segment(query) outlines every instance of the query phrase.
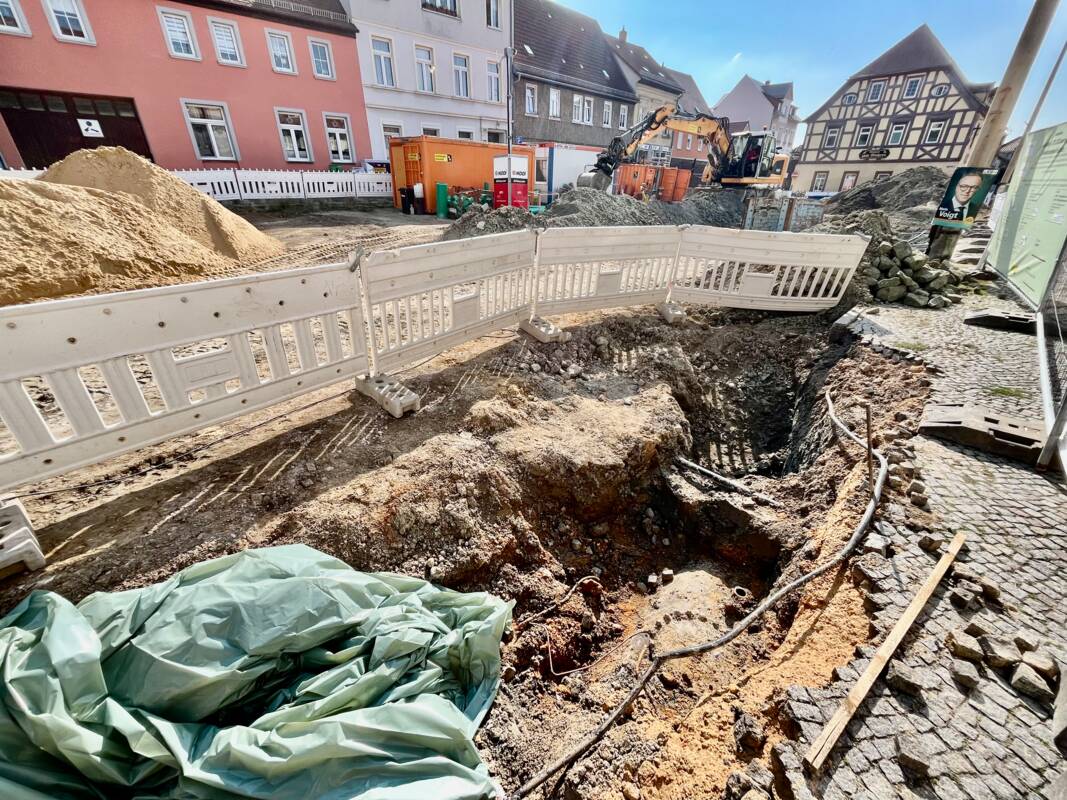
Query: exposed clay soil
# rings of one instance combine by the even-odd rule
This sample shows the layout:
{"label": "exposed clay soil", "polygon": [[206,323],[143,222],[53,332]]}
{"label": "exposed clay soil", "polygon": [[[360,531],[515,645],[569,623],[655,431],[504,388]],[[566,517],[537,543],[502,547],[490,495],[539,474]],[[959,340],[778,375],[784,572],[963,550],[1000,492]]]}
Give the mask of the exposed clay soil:
{"label": "exposed clay soil", "polygon": [[[0,587],[0,606],[7,610],[33,587],[50,588],[76,600],[95,590],[112,590],[154,582],[193,562],[249,547],[304,541],[361,569],[401,571],[465,590],[487,590],[516,601],[514,634],[503,646],[507,682],[477,740],[492,772],[509,792],[582,737],[627,690],[649,651],[714,638],[768,591],[817,565],[848,538],[867,499],[864,454],[832,437],[820,391],[829,387],[845,420],[859,429],[863,402],[872,402],[876,433],[917,418],[928,382],[918,369],[845,344],[830,344],[827,318],[693,308],[683,325],[669,327],[649,308],[575,315],[560,321],[575,337],[566,345],[542,345],[508,332],[479,339],[409,371],[402,379],[424,399],[421,412],[395,421],[362,396],[334,387],[272,409],[28,488],[45,492],[84,482],[113,481],[65,493],[24,498],[50,562],[45,571],[13,579]],[[619,798],[628,783],[645,798],[719,798],[728,775],[755,757],[763,760],[782,731],[775,706],[788,684],[821,685],[869,636],[862,596],[843,568],[813,583],[727,647],[704,657],[672,662],[620,724],[564,777],[564,797]],[[775,500],[773,505],[725,491],[677,467],[680,454],[734,475]],[[769,737],[762,749],[741,757],[734,746],[732,724],[739,710],[760,719]],[[676,578],[656,593],[647,594],[647,577],[671,567]],[[255,429],[186,458],[182,453],[254,425]]]}

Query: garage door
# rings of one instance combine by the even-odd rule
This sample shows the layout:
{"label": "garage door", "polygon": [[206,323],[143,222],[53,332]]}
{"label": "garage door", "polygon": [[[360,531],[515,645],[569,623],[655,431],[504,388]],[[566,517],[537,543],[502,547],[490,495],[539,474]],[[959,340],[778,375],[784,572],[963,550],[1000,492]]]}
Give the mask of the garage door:
{"label": "garage door", "polygon": [[151,160],[151,152],[133,100],[129,98],[89,95],[0,87],[0,111],[25,165],[29,168],[44,168],[79,149],[107,146],[122,146]]}

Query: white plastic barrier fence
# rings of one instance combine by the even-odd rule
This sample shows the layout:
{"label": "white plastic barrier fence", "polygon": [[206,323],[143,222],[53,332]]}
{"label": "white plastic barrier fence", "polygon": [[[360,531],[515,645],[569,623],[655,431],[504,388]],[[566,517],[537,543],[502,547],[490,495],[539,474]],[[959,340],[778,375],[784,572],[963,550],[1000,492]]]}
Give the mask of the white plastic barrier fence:
{"label": "white plastic barrier fence", "polygon": [[[322,171],[216,169],[197,170],[173,170],[172,174],[215,200],[268,199],[302,199],[344,197],[390,197],[393,187],[391,174]],[[0,169],[0,179],[28,180],[38,178],[44,170],[26,169]]]}
{"label": "white plastic barrier fence", "polygon": [[237,169],[235,173],[242,199],[275,199],[304,198],[304,186],[301,172],[282,170],[243,170]]}
{"label": "white plastic barrier fence", "polygon": [[[17,444],[17,452],[0,456],[0,490],[30,479],[37,480],[222,421],[368,371],[359,282],[346,263],[154,289],[61,300],[1,309],[0,416]],[[43,382],[48,392],[26,390]],[[50,394],[59,408],[50,407]]]}
{"label": "white plastic barrier fence", "polygon": [[624,227],[570,228],[552,228],[540,234],[539,247],[536,313],[542,315],[567,311],[662,302],[666,300],[679,242],[679,229],[674,226],[628,226]]}
{"label": "white plastic barrier fence", "polygon": [[242,199],[234,169],[211,169],[209,170],[176,170],[173,174],[200,191],[217,200],[235,200]]}
{"label": "white plastic barrier fence", "polygon": [[742,231],[697,227],[633,227],[522,231],[372,253],[354,270],[344,263],[153,289],[0,308],[0,417],[9,435],[0,437],[0,491],[196,430],[356,375],[386,373],[534,315],[675,300],[747,308],[812,311],[834,307],[848,283],[867,244],[863,237]]}
{"label": "white plastic barrier fence", "polygon": [[530,316],[534,281],[535,234],[531,231],[519,231],[463,240],[414,246],[373,253],[361,265],[371,339],[371,354],[376,372],[389,372],[415,360],[428,357],[489,332],[505,327]]}
{"label": "white plastic barrier fence", "polygon": [[867,240],[860,236],[752,231],[693,226],[682,230],[670,296],[673,301],[784,311],[816,311],[834,307],[848,284],[867,245]]}
{"label": "white plastic barrier fence", "polygon": [[303,197],[308,198],[355,197],[355,174],[350,172],[306,171],[301,173],[301,179],[303,187]]}
{"label": "white plastic barrier fence", "polygon": [[25,180],[38,178],[45,171],[36,169],[2,169],[0,172],[0,179]]}

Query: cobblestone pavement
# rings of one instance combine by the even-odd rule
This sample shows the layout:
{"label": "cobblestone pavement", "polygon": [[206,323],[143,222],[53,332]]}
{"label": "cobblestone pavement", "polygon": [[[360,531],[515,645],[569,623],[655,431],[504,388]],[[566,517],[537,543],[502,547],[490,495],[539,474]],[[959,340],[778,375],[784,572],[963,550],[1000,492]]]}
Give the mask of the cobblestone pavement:
{"label": "cobblestone pavement", "polygon": [[[868,662],[875,648],[860,648],[855,662],[838,671],[838,680],[823,690],[790,689],[783,713],[798,726],[800,746],[779,745],[775,752],[797,796],[857,800],[905,797],[984,800],[992,798],[1054,798],[1053,783],[1064,774],[1067,762],[1052,743],[1051,702],[1033,700],[1011,687],[1012,668],[992,669],[978,654],[976,663],[956,658],[945,640],[950,632],[966,627],[1006,637],[1016,661],[1020,654],[1011,643],[1019,632],[1067,666],[1067,490],[1064,485],[1025,466],[958,445],[916,435],[906,443],[914,450],[914,463],[941,528],[930,532],[948,541],[956,531],[969,536],[952,577],[944,579],[853,720],[817,779],[800,780],[799,760]],[[871,336],[874,342],[913,350],[938,371],[931,386],[933,402],[965,401],[1010,414],[1041,420],[1035,337],[963,325],[963,315],[979,308],[1021,309],[1011,300],[968,295],[963,304],[939,311],[887,306],[862,308],[851,329]],[[919,547],[922,532],[908,526],[909,509],[891,502],[877,527],[890,543],[886,558],[876,552],[863,555],[853,566],[867,583],[876,627],[888,632],[941,555]]]}

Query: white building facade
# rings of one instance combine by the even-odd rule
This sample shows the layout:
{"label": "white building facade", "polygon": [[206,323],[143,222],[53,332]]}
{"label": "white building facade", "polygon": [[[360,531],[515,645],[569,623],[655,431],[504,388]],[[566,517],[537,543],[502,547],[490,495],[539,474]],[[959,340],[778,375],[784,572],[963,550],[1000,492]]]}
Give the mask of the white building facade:
{"label": "white building facade", "polygon": [[392,137],[427,135],[495,142],[506,142],[507,77],[504,56],[510,22],[510,0],[342,0],[358,31],[357,40],[373,158],[388,160],[387,140]]}

